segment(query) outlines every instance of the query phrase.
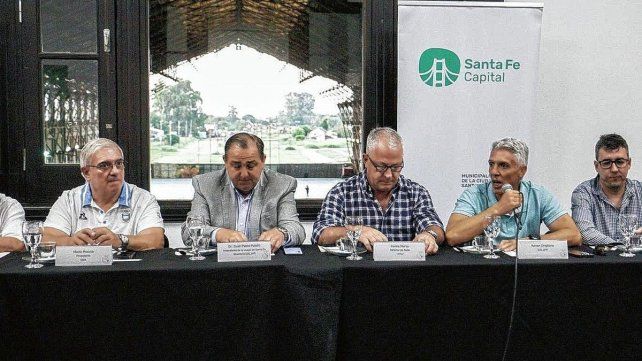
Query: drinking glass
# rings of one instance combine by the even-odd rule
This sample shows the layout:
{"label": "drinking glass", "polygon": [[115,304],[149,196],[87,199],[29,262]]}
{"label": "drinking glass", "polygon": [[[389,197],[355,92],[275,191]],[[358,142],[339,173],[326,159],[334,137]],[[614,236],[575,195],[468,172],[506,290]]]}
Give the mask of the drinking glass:
{"label": "drinking glass", "polygon": [[490,253],[484,256],[484,258],[491,259],[496,259],[500,257],[494,253],[495,249],[494,247],[495,239],[499,234],[500,230],[500,218],[496,216],[485,216],[485,225],[484,232],[487,240],[488,248]]}
{"label": "drinking glass", "polygon": [[204,217],[200,216],[188,215],[187,224],[190,236],[192,252],[193,256],[188,259],[193,260],[202,260],[206,258],[200,255],[200,250],[202,247],[198,244],[202,242],[204,226],[206,225]]}
{"label": "drinking glass", "polygon": [[[192,247],[193,251],[193,256],[189,257],[189,259],[193,261],[197,261],[204,260],[205,258],[200,252],[204,249],[207,244],[209,243],[210,239],[207,235],[201,235],[197,237],[193,243]],[[195,243],[196,247],[194,249],[194,245]]]}
{"label": "drinking glass", "polygon": [[40,243],[42,234],[42,221],[23,221],[22,224],[22,232],[24,240],[26,245],[29,249],[31,256],[30,263],[25,266],[27,268],[39,268],[44,265],[40,264],[36,258],[36,254],[37,248]]}
{"label": "drinking glass", "polygon": [[41,261],[44,260],[51,260],[55,258],[56,250],[56,243],[52,241],[48,241],[44,242],[40,242],[40,244],[35,248],[37,249],[36,256],[37,260]]}
{"label": "drinking glass", "polygon": [[475,236],[472,241],[472,245],[474,250],[480,253],[485,250],[486,242],[484,241],[486,241],[484,236],[478,235],[480,236]]}
{"label": "drinking glass", "polygon": [[360,260],[363,258],[357,254],[357,246],[358,240],[361,234],[363,223],[363,219],[358,216],[349,216],[345,218],[345,226],[347,230],[347,234],[351,242],[352,246],[352,254],[346,258],[349,260]]}
{"label": "drinking glass", "polygon": [[637,215],[633,214],[620,214],[618,218],[620,230],[624,238],[625,251],[618,256],[627,257],[633,257],[636,255],[631,252],[631,238],[634,234],[634,232],[637,228],[638,220]]}
{"label": "drinking glass", "polygon": [[340,251],[348,253],[352,253],[352,249],[353,249],[351,240],[342,238],[343,239],[339,239],[336,243],[339,248]]}
{"label": "drinking glass", "polygon": [[640,235],[635,235],[635,233],[633,237],[631,237],[631,252],[636,253],[634,252],[639,252],[639,251],[642,246]]}

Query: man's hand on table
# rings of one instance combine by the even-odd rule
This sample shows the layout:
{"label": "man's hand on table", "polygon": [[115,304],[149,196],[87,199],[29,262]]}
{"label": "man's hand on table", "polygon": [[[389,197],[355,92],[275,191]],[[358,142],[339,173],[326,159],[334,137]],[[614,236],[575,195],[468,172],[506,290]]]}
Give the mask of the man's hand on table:
{"label": "man's hand on table", "polygon": [[417,234],[413,240],[415,242],[423,242],[425,245],[425,253],[428,254],[434,254],[438,252],[439,247],[437,244],[436,240],[431,234],[426,232],[422,232],[422,233]]}
{"label": "man's hand on table", "polygon": [[373,252],[373,242],[384,242],[388,241],[387,237],[379,231],[371,227],[363,226],[359,240],[369,252]]}

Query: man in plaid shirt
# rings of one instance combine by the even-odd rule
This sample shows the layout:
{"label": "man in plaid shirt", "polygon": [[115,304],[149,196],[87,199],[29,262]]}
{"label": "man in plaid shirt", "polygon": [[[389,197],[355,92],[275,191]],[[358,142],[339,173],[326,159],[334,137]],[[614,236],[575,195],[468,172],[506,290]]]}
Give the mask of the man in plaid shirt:
{"label": "man in plaid shirt", "polygon": [[595,147],[595,157],[594,166],[597,173],[597,177],[585,181],[576,187],[572,195],[572,216],[578,227],[586,244],[593,245],[608,244],[621,241],[621,233],[618,227],[618,215],[623,214],[636,214],[638,218],[642,217],[642,183],[636,180],[628,179],[627,175],[631,165],[627,142],[619,134],[607,134],[601,136]]}
{"label": "man in plaid shirt", "polygon": [[359,240],[369,252],[374,242],[389,241],[409,241],[424,242],[426,254],[434,254],[444,239],[443,225],[434,209],[430,195],[425,188],[400,174],[403,167],[403,146],[402,139],[396,131],[388,127],[373,129],[367,137],[366,152],[363,156],[364,172],[350,178],[332,188],[326,196],[317,219],[313,226],[312,242],[324,245],[335,244],[338,239],[346,236],[344,221],[347,216],[361,216],[364,224]]}

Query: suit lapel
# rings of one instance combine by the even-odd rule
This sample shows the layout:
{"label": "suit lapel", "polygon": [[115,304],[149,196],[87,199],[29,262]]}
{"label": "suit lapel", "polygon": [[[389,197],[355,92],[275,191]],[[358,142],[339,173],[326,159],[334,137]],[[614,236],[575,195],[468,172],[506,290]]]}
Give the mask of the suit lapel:
{"label": "suit lapel", "polygon": [[221,183],[222,184],[220,189],[221,199],[220,197],[221,205],[221,210],[223,222],[222,227],[230,229],[236,229],[236,211],[237,207],[236,203],[236,199],[228,177],[224,171],[223,175],[224,179]]}

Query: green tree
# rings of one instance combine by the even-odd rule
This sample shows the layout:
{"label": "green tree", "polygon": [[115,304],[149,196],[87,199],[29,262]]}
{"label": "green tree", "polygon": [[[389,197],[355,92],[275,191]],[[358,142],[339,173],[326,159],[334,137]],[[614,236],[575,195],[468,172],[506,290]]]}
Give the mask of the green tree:
{"label": "green tree", "polygon": [[303,140],[309,134],[311,130],[309,126],[304,125],[299,127],[298,127],[293,130],[292,135],[295,140]]}
{"label": "green tree", "polygon": [[325,118],[321,121],[320,126],[320,127],[324,129],[326,131],[328,131],[330,127],[330,125],[327,118]]}
{"label": "green tree", "polygon": [[257,118],[250,114],[247,114],[240,118],[246,122],[250,122],[255,123],[257,122]]}
{"label": "green tree", "polygon": [[286,95],[285,109],[284,116],[289,124],[299,125],[306,124],[310,124],[310,122],[314,116],[314,110],[315,99],[310,93],[300,93],[292,92]]}
{"label": "green tree", "polygon": [[[163,129],[167,135],[174,132],[180,136],[191,136],[195,130],[202,130],[204,122],[206,118],[201,109],[202,99],[199,91],[192,89],[190,81],[182,80],[173,85],[169,86],[162,81],[156,84],[152,90],[152,98],[153,102],[151,119],[157,122],[158,128]],[[152,126],[156,126],[152,122]]]}
{"label": "green tree", "polygon": [[242,129],[243,125],[238,116],[238,109],[234,106],[229,106],[229,109],[227,117],[226,117],[229,124],[229,129],[237,131]]}
{"label": "green tree", "polygon": [[161,118],[160,114],[156,113],[157,112],[152,112],[150,115],[150,121],[151,127],[158,129],[162,129],[161,126]]}

